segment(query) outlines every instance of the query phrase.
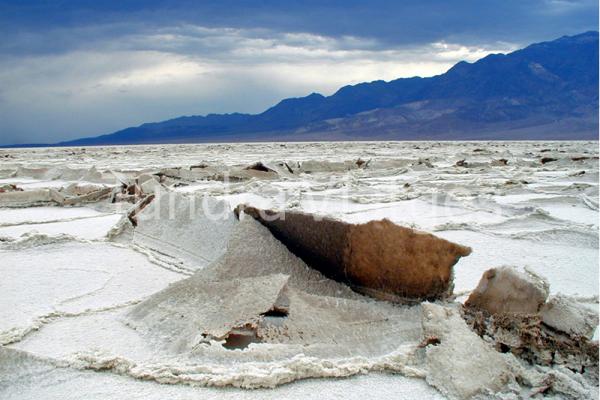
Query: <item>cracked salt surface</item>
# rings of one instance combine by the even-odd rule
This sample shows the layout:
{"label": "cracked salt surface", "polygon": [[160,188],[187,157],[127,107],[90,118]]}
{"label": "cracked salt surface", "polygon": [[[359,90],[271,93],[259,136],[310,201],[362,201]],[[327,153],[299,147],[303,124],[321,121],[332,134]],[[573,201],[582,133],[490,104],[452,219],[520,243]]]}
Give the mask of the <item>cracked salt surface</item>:
{"label": "cracked salt surface", "polygon": [[[418,354],[412,352],[419,335],[420,310],[392,308],[389,314],[404,317],[373,325],[344,331],[344,325],[358,322],[331,312],[339,306],[379,313],[391,306],[359,296],[359,307],[334,291],[326,302],[292,292],[291,322],[307,335],[292,336],[289,343],[254,343],[244,350],[226,350],[218,340],[197,346],[191,353],[173,353],[160,337],[162,331],[145,332],[131,320],[130,313],[151,296],[210,264],[224,253],[235,221],[211,227],[199,219],[194,227],[183,219],[162,223],[158,220],[131,232],[115,210],[125,210],[133,205],[108,204],[108,198],[84,207],[47,207],[3,208],[0,192],[0,352],[0,397],[5,398],[241,398],[445,398],[422,378],[427,377],[443,391],[446,383],[428,372]],[[506,264],[526,266],[549,279],[551,292],[585,297],[588,307],[598,308],[598,165],[596,143],[570,142],[379,143],[317,143],[129,146],[79,149],[12,149],[10,162],[0,161],[0,186],[13,183],[25,191],[48,188],[59,191],[74,183],[100,185],[115,184],[114,170],[121,180],[132,180],[141,173],[169,168],[161,185],[188,196],[208,194],[214,199],[228,201],[230,210],[242,202],[259,207],[314,212],[357,223],[385,217],[473,248],[473,253],[455,265],[455,292],[472,291],[484,270]],[[231,279],[243,276],[254,254],[266,254],[256,235],[238,238],[249,253],[238,254]],[[280,172],[272,174],[238,172],[258,160]],[[277,386],[270,390],[200,387],[195,385]],[[307,320],[299,305],[320,311]],[[558,161],[541,165],[540,155],[556,157]],[[221,177],[231,172],[242,180],[223,182]],[[440,359],[445,369],[452,370],[452,360]],[[314,286],[294,277],[303,290]],[[570,157],[583,155],[591,158],[573,163]],[[500,158],[509,160],[505,167],[493,163]],[[326,327],[334,318],[341,318],[338,326]],[[205,163],[209,169],[188,167]],[[448,343],[464,343],[458,336]],[[454,165],[464,158],[468,166]],[[277,166],[284,160],[290,170]],[[359,158],[369,164],[356,164]]]}
{"label": "cracked salt surface", "polygon": [[2,277],[0,281],[0,344],[18,340],[25,334],[50,320],[118,306],[140,300],[158,290],[170,282],[180,279],[179,275],[151,264],[144,256],[132,250],[107,243],[71,243],[67,242],[17,250],[0,250]]}

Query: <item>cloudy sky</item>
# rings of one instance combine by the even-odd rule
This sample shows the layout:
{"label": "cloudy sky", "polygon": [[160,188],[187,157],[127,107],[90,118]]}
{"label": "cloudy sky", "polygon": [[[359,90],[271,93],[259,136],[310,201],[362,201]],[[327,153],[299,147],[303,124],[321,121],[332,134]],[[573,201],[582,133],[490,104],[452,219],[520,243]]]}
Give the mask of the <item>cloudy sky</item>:
{"label": "cloudy sky", "polygon": [[186,115],[232,112],[258,113],[283,98],[303,96],[313,92],[330,95],[343,85],[375,80],[441,74],[459,60],[474,61],[492,52],[508,52],[531,43],[598,29],[598,0],[490,0],[324,1],[270,1],[151,1],[0,0],[0,144],[49,142],[108,133],[129,126]]}

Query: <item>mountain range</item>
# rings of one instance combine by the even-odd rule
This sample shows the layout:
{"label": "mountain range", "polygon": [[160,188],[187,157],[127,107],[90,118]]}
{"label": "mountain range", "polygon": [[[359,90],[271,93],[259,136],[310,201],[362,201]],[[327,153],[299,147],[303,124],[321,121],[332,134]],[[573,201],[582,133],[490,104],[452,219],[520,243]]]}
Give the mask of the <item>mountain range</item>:
{"label": "mountain range", "polygon": [[573,36],[565,36],[552,41],[534,44],[508,54],[491,54],[473,63],[461,61],[443,74],[425,78],[417,77],[365,83],[343,87],[329,97],[314,92],[306,97],[285,99],[260,114],[211,114],[204,116],[188,116],[127,128],[110,134],[58,143],[58,145],[102,145],[156,143],[222,142],[276,140],[289,141],[330,140],[457,140],[476,139],[489,140],[534,139],[598,139],[598,91],[599,85],[598,32],[587,32]]}

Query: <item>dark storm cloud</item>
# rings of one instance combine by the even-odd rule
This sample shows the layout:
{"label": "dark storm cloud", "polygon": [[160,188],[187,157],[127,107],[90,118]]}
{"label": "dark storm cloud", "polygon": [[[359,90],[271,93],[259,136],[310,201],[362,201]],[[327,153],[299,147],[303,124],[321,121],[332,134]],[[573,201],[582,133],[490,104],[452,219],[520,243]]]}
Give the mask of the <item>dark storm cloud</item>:
{"label": "dark storm cloud", "polygon": [[[383,1],[379,0],[363,1],[348,0],[344,1],[230,1],[89,1],[81,1],[0,1],[0,24],[5,40],[0,41],[1,51],[20,53],[62,51],[74,48],[87,48],[102,40],[127,34],[144,34],[158,28],[184,24],[212,27],[226,27],[252,29],[261,28],[282,32],[304,32],[333,37],[344,36],[375,38],[380,46],[412,45],[444,40],[472,44],[500,41],[516,43],[526,43],[598,28],[598,2],[593,0],[475,1]],[[42,40],[47,32],[55,33],[49,40]],[[77,35],[69,35],[70,29],[76,29]]]}

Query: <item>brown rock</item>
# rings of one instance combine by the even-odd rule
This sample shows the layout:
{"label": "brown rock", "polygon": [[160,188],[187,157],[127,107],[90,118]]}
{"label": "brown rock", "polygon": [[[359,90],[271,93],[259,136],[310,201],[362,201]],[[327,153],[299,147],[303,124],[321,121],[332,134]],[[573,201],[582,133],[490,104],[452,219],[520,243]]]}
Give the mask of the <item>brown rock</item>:
{"label": "brown rock", "polygon": [[317,218],[313,215],[297,212],[278,212],[271,210],[262,210],[242,205],[235,210],[237,215],[242,210],[262,223],[290,250],[308,264],[330,278],[349,285],[356,291],[381,299],[396,301],[411,299],[436,299],[446,297],[452,293],[453,283],[452,268],[459,258],[470,254],[471,248],[455,244],[430,234],[399,226],[386,219],[356,225],[329,218]]}
{"label": "brown rock", "polygon": [[546,281],[530,272],[521,272],[512,267],[500,267],[488,270],[484,273],[477,287],[471,294],[465,304],[466,308],[473,308],[485,311],[490,314],[502,314],[506,313],[519,314],[537,314],[548,296],[549,288]]}

